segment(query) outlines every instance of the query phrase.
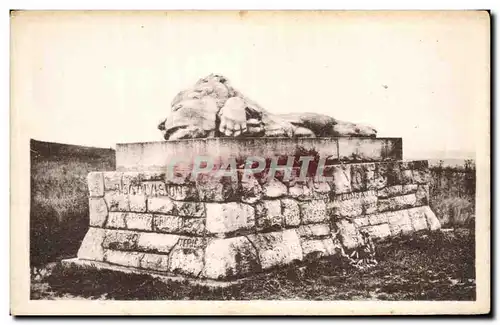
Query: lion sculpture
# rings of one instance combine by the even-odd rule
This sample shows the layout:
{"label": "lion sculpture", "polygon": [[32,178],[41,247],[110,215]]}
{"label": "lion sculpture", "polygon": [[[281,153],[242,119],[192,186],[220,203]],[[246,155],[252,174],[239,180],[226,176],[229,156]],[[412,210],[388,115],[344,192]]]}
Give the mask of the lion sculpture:
{"label": "lion sculpture", "polygon": [[376,137],[376,130],[368,126],[341,121],[326,115],[314,113],[273,114],[231,86],[227,78],[221,75],[212,74],[199,80],[193,87],[178,93],[172,101],[170,115],[157,126],[163,134],[164,140],[171,140],[218,137],[356,137]]}

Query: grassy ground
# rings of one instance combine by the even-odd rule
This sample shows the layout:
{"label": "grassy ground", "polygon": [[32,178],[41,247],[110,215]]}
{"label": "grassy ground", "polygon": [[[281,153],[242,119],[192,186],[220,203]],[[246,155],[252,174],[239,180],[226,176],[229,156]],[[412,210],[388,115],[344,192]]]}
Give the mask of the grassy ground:
{"label": "grassy ground", "polygon": [[170,281],[166,283],[141,275],[133,275],[114,272],[74,268],[66,269],[56,263],[32,275],[31,299],[103,299],[126,300],[252,300],[256,299],[269,300],[405,300],[475,300],[474,236],[471,230],[464,229],[450,232],[421,233],[396,239],[390,243],[377,243],[377,257],[379,264],[373,268],[361,271],[350,267],[340,259],[334,258],[300,266],[293,266],[272,274],[264,274],[257,278],[226,288],[209,288],[197,285]]}
{"label": "grassy ground", "polygon": [[430,186],[430,206],[444,227],[468,227],[473,225],[475,221],[475,174],[476,170],[473,161],[469,160],[455,160],[450,163],[446,161],[442,161],[430,162],[431,179]]}
{"label": "grassy ground", "polygon": [[30,265],[39,266],[61,258],[74,256],[88,228],[88,193],[86,177],[89,172],[94,171],[115,170],[115,157],[114,150],[110,149],[94,148],[43,142],[31,140],[31,195],[30,218]]}

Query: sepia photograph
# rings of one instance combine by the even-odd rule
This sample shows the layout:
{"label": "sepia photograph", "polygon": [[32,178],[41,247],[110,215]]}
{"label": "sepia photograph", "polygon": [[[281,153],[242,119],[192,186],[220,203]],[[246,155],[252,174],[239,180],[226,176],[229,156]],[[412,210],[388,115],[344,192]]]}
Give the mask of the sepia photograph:
{"label": "sepia photograph", "polygon": [[294,315],[487,314],[490,310],[490,13],[485,11],[18,11],[11,11],[11,313],[15,315],[58,314],[203,315]]}

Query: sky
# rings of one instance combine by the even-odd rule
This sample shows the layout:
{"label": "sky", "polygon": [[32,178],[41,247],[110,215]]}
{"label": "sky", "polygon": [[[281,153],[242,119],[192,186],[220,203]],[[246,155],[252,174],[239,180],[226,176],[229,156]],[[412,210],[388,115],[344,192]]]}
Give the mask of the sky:
{"label": "sky", "polygon": [[43,141],[112,148],[117,143],[152,141],[162,141],[162,136],[155,126],[168,115],[172,98],[180,91],[191,86],[200,78],[212,73],[224,74],[236,88],[273,113],[316,112],[330,115],[338,119],[371,125],[377,129],[379,137],[402,137],[404,158],[460,158],[474,155],[478,135],[488,123],[484,113],[489,107],[489,19],[485,13],[433,13],[259,12],[191,13],[187,12],[83,13],[19,13],[12,18],[11,41],[11,93],[12,115],[32,138]]}

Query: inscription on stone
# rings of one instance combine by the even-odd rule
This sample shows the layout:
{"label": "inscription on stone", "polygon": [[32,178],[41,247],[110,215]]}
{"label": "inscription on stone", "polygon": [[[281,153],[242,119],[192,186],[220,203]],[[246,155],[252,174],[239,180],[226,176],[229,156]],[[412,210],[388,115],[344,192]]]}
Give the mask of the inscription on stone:
{"label": "inscription on stone", "polygon": [[362,198],[376,196],[377,194],[375,190],[369,190],[371,191],[346,193],[337,195],[333,198],[333,201],[342,201],[354,199],[360,199]]}
{"label": "inscription on stone", "polygon": [[147,196],[166,196],[167,194],[165,183],[161,181],[151,181],[149,182],[144,182],[140,184],[130,184],[116,185],[116,191],[121,194],[128,195],[139,195],[143,194]]}
{"label": "inscription on stone", "polygon": [[178,242],[178,246],[184,248],[196,248],[200,247],[204,244],[204,240],[200,239],[202,238],[194,237],[182,237],[184,238],[180,238]]}

